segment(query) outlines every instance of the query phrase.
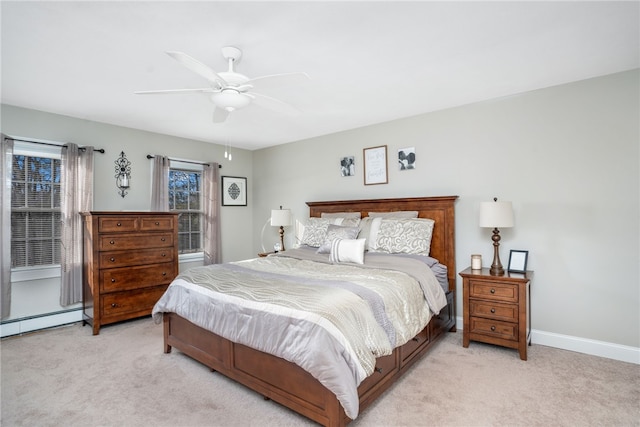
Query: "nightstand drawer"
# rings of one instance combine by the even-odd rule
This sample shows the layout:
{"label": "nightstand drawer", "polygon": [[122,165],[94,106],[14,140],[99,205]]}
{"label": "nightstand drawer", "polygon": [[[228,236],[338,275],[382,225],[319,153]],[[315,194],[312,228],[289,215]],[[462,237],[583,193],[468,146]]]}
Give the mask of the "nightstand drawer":
{"label": "nightstand drawer", "polygon": [[469,310],[471,316],[477,316],[506,321],[511,322],[518,322],[518,306],[514,304],[495,303],[479,300],[469,300]]}
{"label": "nightstand drawer", "polygon": [[518,341],[518,324],[499,321],[475,317],[470,317],[470,334],[481,334],[514,341]]}
{"label": "nightstand drawer", "polygon": [[518,286],[478,280],[470,280],[469,297],[476,298],[489,299],[510,302],[518,302]]}

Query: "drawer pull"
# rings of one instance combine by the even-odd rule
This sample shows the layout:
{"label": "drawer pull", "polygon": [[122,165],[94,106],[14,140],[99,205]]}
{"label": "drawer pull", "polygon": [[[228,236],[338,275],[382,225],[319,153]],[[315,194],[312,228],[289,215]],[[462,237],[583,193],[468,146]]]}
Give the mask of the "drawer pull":
{"label": "drawer pull", "polygon": [[383,371],[382,368],[379,367],[375,367],[375,372],[380,373],[384,372]]}
{"label": "drawer pull", "polygon": [[116,244],[115,243],[114,240],[111,240],[109,243],[112,245]]}
{"label": "drawer pull", "polygon": [[490,292],[492,294],[496,293],[495,292],[495,289],[491,289]]}
{"label": "drawer pull", "polygon": [[155,222],[155,225],[158,226],[159,226],[159,222]]}
{"label": "drawer pull", "polygon": [[119,227],[122,225],[119,221],[117,224],[118,228]]}
{"label": "drawer pull", "polygon": [[496,327],[495,326],[491,326],[490,330],[491,328],[491,331],[495,331],[496,329]]}
{"label": "drawer pull", "polygon": [[117,282],[116,281],[116,279],[112,278],[111,281],[113,283]]}
{"label": "drawer pull", "polygon": [[421,342],[420,341],[418,337],[415,337],[411,340],[417,343]]}
{"label": "drawer pull", "polygon": [[111,307],[114,308],[118,307],[118,304],[114,303],[113,304],[112,302]]}
{"label": "drawer pull", "polygon": [[110,260],[111,262],[115,262],[115,258],[113,257],[111,257]]}
{"label": "drawer pull", "polygon": [[166,276],[168,274],[166,272],[162,272],[162,276]]}
{"label": "drawer pull", "polygon": [[166,254],[164,253],[162,253],[162,257],[166,257]]}
{"label": "drawer pull", "polygon": [[161,237],[161,241],[164,242],[167,240],[163,237],[162,239]]}
{"label": "drawer pull", "polygon": [[495,313],[495,308],[491,308],[490,312],[493,313]]}

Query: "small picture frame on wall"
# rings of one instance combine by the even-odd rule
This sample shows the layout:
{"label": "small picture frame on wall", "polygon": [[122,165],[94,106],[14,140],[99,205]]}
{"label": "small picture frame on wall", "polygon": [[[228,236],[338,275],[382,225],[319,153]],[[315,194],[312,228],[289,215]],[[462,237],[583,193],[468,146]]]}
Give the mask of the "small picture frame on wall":
{"label": "small picture frame on wall", "polygon": [[363,149],[364,165],[364,185],[386,184],[388,183],[387,154],[387,145],[372,147]]}
{"label": "small picture frame on wall", "polygon": [[409,147],[398,150],[398,166],[401,171],[407,170],[411,170],[416,168],[416,160],[415,147]]}
{"label": "small picture frame on wall", "polygon": [[341,158],[340,163],[341,176],[344,177],[350,176],[354,176],[355,174],[355,157],[353,156],[345,156]]}
{"label": "small picture frame on wall", "polygon": [[522,273],[526,273],[527,262],[528,256],[528,251],[522,250],[511,250],[510,253],[508,267],[508,272]]}
{"label": "small picture frame on wall", "polygon": [[247,178],[245,177],[222,176],[222,206],[247,206]]}

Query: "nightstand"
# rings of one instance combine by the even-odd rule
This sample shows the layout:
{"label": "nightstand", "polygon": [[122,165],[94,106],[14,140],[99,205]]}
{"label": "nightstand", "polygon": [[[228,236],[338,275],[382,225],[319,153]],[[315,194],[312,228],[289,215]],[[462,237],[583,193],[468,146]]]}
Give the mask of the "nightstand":
{"label": "nightstand", "polygon": [[530,286],[534,271],[528,271],[524,273],[506,273],[501,276],[490,275],[488,267],[478,270],[467,269],[459,273],[463,280],[463,345],[466,349],[471,341],[482,342],[517,349],[522,360],[527,360],[527,345],[530,345],[531,322],[530,303]]}

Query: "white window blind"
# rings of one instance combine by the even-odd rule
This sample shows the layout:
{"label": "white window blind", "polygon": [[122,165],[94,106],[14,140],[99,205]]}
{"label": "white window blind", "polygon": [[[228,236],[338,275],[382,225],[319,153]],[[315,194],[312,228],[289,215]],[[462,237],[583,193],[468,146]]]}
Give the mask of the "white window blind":
{"label": "white window blind", "polygon": [[169,177],[169,209],[174,212],[178,212],[178,229],[179,253],[187,253],[202,252],[203,243],[202,234],[203,229],[202,222],[203,215],[202,202],[202,171],[200,165],[199,170],[180,168],[170,168]]}
{"label": "white window blind", "polygon": [[16,150],[13,158],[12,171],[11,214],[12,268],[60,264],[61,250],[60,241],[61,231],[61,206],[60,202],[61,192],[60,159],[46,154],[42,156],[20,154],[20,150]]}

